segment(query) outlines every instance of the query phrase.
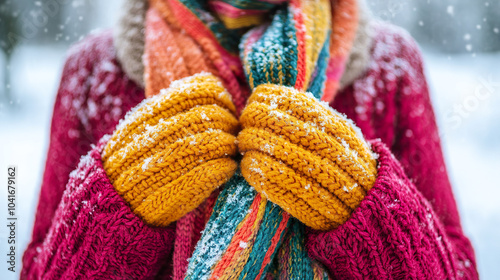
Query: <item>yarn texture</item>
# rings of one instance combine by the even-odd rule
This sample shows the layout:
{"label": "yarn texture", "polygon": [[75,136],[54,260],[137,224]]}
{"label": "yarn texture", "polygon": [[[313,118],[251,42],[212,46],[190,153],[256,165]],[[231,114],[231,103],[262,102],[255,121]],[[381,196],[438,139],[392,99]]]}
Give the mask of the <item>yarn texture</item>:
{"label": "yarn texture", "polygon": [[265,194],[270,200],[279,205],[305,224],[315,229],[330,230],[345,222],[363,199],[367,191],[371,189],[376,178],[376,163],[375,156],[356,128],[341,115],[316,101],[312,95],[307,95],[294,89],[273,85],[260,85],[253,93],[240,119],[243,129],[238,136],[239,149],[244,155],[241,164],[243,175],[256,190]]}
{"label": "yarn texture", "polygon": [[[226,195],[237,201],[250,200],[251,204],[241,206],[237,217],[220,215],[219,220],[209,220],[190,260],[185,279],[243,279],[253,274],[257,280],[273,273],[287,275],[291,278],[321,279],[327,274],[321,266],[310,259],[305,249],[304,225],[293,218],[286,217],[284,212],[272,212],[273,208],[265,207],[268,199],[282,207],[296,218],[317,229],[331,229],[339,225],[347,219],[351,210],[355,208],[364,195],[345,177],[350,175],[340,174],[340,182],[332,186],[334,180],[320,179],[325,176],[338,177],[339,169],[311,175],[326,187],[331,197],[330,201],[321,201],[321,195],[294,202],[296,192],[282,193],[289,187],[293,188],[293,179],[277,177],[274,173],[283,171],[277,169],[282,166],[300,172],[304,171],[298,162],[306,158],[294,157],[298,154],[294,151],[288,162],[280,164],[253,151],[258,146],[275,145],[274,141],[261,132],[262,141],[253,141],[249,132],[244,130],[238,139],[240,152],[245,152],[241,165],[243,177],[259,192],[243,193],[232,187],[239,184],[232,180],[225,186],[230,192]],[[309,1],[292,1],[277,7],[270,24],[253,28],[243,36],[239,47],[241,59],[247,82],[254,95],[262,91],[263,84],[276,84],[276,91],[288,91],[287,87],[294,87],[298,96],[305,90],[314,91],[308,110],[315,110],[315,98],[321,98],[326,85],[329,54],[334,54],[336,59],[341,55],[347,58],[348,50],[332,50],[328,47],[338,39],[344,42],[337,47],[342,48],[352,43],[357,25],[357,10],[355,1],[348,1],[332,10],[328,0]],[[354,196],[342,194],[341,198],[350,206],[350,211],[339,203],[327,206],[334,195],[341,195],[339,184],[347,184]],[[200,21],[206,22],[206,18],[200,17],[201,9],[193,9],[198,4],[186,1],[186,6],[193,14],[185,13],[186,19],[195,14]],[[250,173],[255,167],[249,166],[248,161],[252,161],[266,169],[259,181]],[[363,154],[372,165],[371,184],[362,180],[368,190],[376,177],[374,169],[375,160]],[[287,251],[302,257],[295,259],[279,259],[280,251]],[[230,203],[220,194],[215,204],[225,210],[225,204]],[[216,36],[222,28],[211,22],[206,25]],[[362,137],[361,133],[356,135],[345,133],[348,141],[360,145],[355,138]],[[228,52],[232,51],[231,46],[219,38],[217,43]],[[342,32],[333,30],[334,40],[330,40],[331,26],[343,26]],[[334,91],[338,88],[340,76],[329,76],[336,80]],[[286,187],[282,185],[271,189],[277,180],[282,180]],[[192,36],[210,39],[210,35],[201,35],[199,31]],[[349,130],[353,124],[345,122],[339,125]],[[163,10],[163,18],[176,17]],[[334,113],[324,117],[334,123]],[[329,217],[318,217],[318,209]],[[335,65],[341,73],[344,66]],[[366,152],[369,148],[365,145],[360,151]],[[306,209],[306,204],[313,204],[312,208]],[[317,188],[305,192],[312,194]],[[284,175],[295,173],[291,170]],[[247,1],[250,6],[255,1]],[[213,215],[219,210],[215,207]],[[170,7],[176,6],[170,1]],[[244,3],[237,3],[248,8]],[[235,224],[232,229],[228,224]],[[230,33],[224,38],[230,38]],[[312,273],[316,267],[317,273]]]}
{"label": "yarn texture", "polygon": [[[245,36],[239,45],[212,37],[220,27],[239,33],[239,29],[229,28],[223,19],[214,26],[195,2],[163,1],[146,15],[148,28],[170,28],[163,36],[182,36],[185,40],[178,46],[175,40],[165,41],[171,52],[178,51],[184,63],[169,64],[164,79],[145,76],[146,89],[139,86],[125,73],[110,32],[92,35],[70,49],[54,107],[49,150],[31,242],[24,254],[21,279],[216,279],[460,279],[478,279],[473,248],[463,232],[446,170],[418,47],[405,32],[385,24],[373,24],[374,34],[370,63],[362,77],[340,91],[335,88],[344,65],[331,62],[335,52],[328,51],[326,71],[318,62],[308,73],[307,41],[299,48],[287,51],[302,50],[300,74],[284,83],[270,75],[255,79],[250,90],[249,71],[243,66],[244,50],[259,50],[266,31],[257,37]],[[170,54],[148,50],[161,50],[162,39],[153,44],[153,32],[145,35],[145,74],[162,73],[155,56]],[[321,52],[335,45],[335,16],[332,12],[330,30],[319,29],[312,42],[320,42],[326,31],[329,39],[310,53]],[[276,59],[262,58],[262,73],[274,73]],[[280,3],[275,9],[292,22],[298,15],[287,11],[288,3]],[[160,4],[168,4],[178,18],[165,17]],[[333,87],[333,99],[329,104],[333,112],[320,102]],[[202,60],[188,60],[199,49]],[[215,161],[212,172],[203,165]],[[194,15],[203,19],[190,25]],[[283,195],[273,197],[269,194],[280,190]],[[263,25],[247,29],[264,31]],[[193,187],[199,180],[207,180],[205,184]],[[268,57],[281,58],[268,50]],[[325,73],[323,81],[314,73]],[[321,190],[324,196],[317,196],[313,191]],[[343,46],[338,53],[350,53]],[[206,67],[190,67],[204,62]],[[152,80],[160,83],[148,87]]]}
{"label": "yarn texture", "polygon": [[155,226],[166,226],[198,207],[214,190],[228,180],[236,170],[237,164],[231,158],[237,151],[235,134],[238,128],[238,121],[234,116],[235,108],[228,93],[214,76],[205,74],[191,77],[175,83],[161,94],[146,100],[130,113],[118,127],[105,148],[103,155],[104,168],[116,190],[130,205],[133,211],[141,217],[149,224]]}

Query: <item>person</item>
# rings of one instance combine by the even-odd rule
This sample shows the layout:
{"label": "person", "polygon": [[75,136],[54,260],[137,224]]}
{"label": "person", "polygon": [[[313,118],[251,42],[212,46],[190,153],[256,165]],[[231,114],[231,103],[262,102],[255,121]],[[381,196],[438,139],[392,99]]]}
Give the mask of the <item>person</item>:
{"label": "person", "polygon": [[238,0],[125,0],[122,17],[115,30],[92,35],[70,48],[54,107],[49,148],[31,242],[24,253],[21,279],[278,279],[478,279],[473,248],[463,231],[448,177],[418,46],[405,31],[372,18],[362,0]]}

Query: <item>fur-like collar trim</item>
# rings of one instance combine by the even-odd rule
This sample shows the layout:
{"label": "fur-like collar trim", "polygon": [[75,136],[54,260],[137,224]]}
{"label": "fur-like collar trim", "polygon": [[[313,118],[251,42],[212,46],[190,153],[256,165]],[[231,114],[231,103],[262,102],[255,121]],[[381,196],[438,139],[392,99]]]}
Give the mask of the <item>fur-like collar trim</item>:
{"label": "fur-like collar trim", "polygon": [[[121,11],[121,15],[117,26],[114,33],[114,43],[118,58],[124,71],[128,77],[142,87],[144,87],[144,65],[143,61],[144,45],[144,29],[145,15],[148,5],[146,0],[125,0]],[[360,11],[358,28],[356,37],[353,44],[345,70],[340,82],[341,89],[350,84],[356,79],[361,76],[367,67],[370,57],[370,50],[372,39],[370,27],[371,16],[364,0],[358,0]]]}

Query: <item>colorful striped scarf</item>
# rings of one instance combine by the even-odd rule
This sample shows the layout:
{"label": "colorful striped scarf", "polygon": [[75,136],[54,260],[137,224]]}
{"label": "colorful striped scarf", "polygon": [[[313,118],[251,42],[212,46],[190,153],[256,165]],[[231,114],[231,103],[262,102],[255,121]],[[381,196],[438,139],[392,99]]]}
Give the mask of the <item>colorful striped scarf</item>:
{"label": "colorful striped scarf", "polygon": [[[330,1],[326,0],[223,0],[215,1],[193,0],[151,0],[146,21],[145,76],[147,96],[155,95],[174,81],[201,72],[209,72],[219,77],[233,97],[233,101],[239,111],[243,108],[250,92],[259,85],[271,83],[310,92],[318,99],[330,101],[337,91],[357,26],[357,6],[355,0]],[[237,172],[225,186],[218,196],[207,224],[189,262],[187,270],[173,275],[176,280],[183,276],[187,279],[328,279],[328,275],[319,264],[309,258],[305,249],[305,226],[282,209],[257,193],[241,173]]]}

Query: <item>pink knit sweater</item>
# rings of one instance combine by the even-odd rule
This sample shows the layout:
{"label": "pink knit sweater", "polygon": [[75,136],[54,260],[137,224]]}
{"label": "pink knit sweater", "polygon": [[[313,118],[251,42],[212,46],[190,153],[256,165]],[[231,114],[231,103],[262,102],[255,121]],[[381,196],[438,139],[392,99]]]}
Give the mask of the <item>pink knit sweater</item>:
{"label": "pink knit sweater", "polygon": [[[308,231],[307,246],[310,256],[324,264],[333,279],[478,279],[474,255],[470,242],[463,234],[455,202],[447,175],[434,116],[422,67],[421,55],[414,41],[405,33],[385,25],[378,25],[375,30],[371,62],[366,73],[338,95],[331,106],[351,118],[361,129],[367,139],[381,139],[371,141],[373,150],[379,154],[378,179],[359,207],[345,224],[334,230],[326,232]],[[24,254],[21,279],[86,279],[91,278],[146,279],[150,278],[170,279],[174,266],[185,266],[203,227],[201,218],[188,223],[182,221],[165,228],[153,228],[146,225],[133,213],[123,199],[115,192],[102,167],[100,153],[106,141],[105,134],[111,134],[118,121],[134,106],[144,98],[144,92],[125,75],[117,61],[110,31],[99,35],[93,35],[73,47],[67,59],[55,105],[51,130],[50,144],[31,243]]]}

